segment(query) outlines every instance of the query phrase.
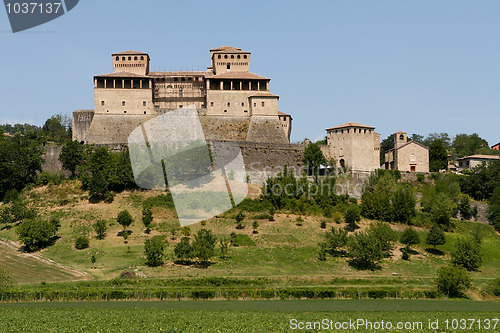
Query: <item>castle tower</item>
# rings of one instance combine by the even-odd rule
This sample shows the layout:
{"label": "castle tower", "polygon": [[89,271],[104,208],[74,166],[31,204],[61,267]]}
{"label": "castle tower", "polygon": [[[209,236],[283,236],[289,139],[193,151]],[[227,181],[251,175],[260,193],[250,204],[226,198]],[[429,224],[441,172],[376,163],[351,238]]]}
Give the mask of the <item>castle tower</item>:
{"label": "castle tower", "polygon": [[149,75],[149,65],[150,59],[148,54],[140,52],[134,51],[125,51],[121,52],[112,54],[113,60],[113,64],[114,72],[125,72],[132,73],[140,75]]}
{"label": "castle tower", "polygon": [[396,148],[396,149],[407,143],[407,133],[402,131],[397,131],[399,132],[394,133],[394,148]]}
{"label": "castle tower", "polygon": [[249,72],[250,58],[251,53],[242,50],[238,48],[227,46],[216,48],[210,50],[211,62],[212,66],[207,69],[212,70],[215,75],[222,74],[228,72]]}

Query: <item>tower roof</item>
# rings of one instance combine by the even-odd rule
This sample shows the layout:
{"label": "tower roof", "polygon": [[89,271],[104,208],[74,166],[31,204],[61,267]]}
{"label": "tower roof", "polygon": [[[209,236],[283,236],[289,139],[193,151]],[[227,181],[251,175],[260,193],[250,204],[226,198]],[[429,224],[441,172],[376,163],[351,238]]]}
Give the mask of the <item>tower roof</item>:
{"label": "tower roof", "polygon": [[129,51],[125,51],[116,53],[113,53],[112,56],[119,55],[149,55],[146,53],[130,50]]}
{"label": "tower roof", "polygon": [[337,129],[352,127],[358,127],[370,129],[375,129],[375,127],[363,125],[358,123],[353,122],[349,122],[344,124],[329,128],[326,129],[327,131]]}
{"label": "tower roof", "polygon": [[210,50],[210,52],[216,53],[220,52],[231,53],[249,53],[251,52],[244,51],[238,48],[233,47],[229,46],[223,46],[221,47],[215,48]]}

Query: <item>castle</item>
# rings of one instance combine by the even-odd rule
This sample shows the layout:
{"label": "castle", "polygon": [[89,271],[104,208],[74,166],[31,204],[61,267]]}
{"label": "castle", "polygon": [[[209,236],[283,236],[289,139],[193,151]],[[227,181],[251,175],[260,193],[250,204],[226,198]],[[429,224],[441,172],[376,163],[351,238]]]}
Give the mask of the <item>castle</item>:
{"label": "castle", "polygon": [[278,110],[278,96],[270,93],[270,79],[250,72],[250,63],[251,53],[228,45],[210,50],[211,66],[204,71],[151,72],[149,54],[135,51],[127,51],[112,54],[113,73],[94,76],[94,110],[78,110],[73,113],[73,139],[84,143],[106,145],[125,145],[130,132],[142,123],[163,113],[193,105],[197,110],[207,140],[288,143],[290,139],[292,117]]}

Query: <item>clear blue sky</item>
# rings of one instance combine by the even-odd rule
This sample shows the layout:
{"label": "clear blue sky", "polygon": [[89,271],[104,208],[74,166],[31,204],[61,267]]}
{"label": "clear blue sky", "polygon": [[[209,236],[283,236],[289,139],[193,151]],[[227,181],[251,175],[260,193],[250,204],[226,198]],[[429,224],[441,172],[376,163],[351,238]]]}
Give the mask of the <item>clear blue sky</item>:
{"label": "clear blue sky", "polygon": [[79,5],[62,17],[28,31],[12,34],[5,11],[0,8],[0,36],[2,48],[0,54],[0,123],[25,122],[42,125],[47,118],[57,113],[70,114],[74,109],[93,109],[93,75],[112,72],[111,53],[131,49],[150,53],[152,68],[159,70],[204,69],[209,65],[209,48],[230,45],[252,52],[251,72],[271,78],[271,92],[280,95],[280,110],[293,115],[292,141],[324,137],[325,128],[351,121],[374,126],[383,138],[399,130],[426,135],[433,132],[447,132],[451,135],[476,132],[492,145],[500,141],[500,0],[346,1],[207,1],[125,0],[81,1]]}

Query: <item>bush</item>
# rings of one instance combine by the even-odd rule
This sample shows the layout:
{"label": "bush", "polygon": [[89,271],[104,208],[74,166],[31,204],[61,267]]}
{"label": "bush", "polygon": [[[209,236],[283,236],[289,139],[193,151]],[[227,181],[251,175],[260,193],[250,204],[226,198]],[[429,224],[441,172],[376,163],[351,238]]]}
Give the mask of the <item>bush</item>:
{"label": "bush", "polygon": [[85,236],[79,236],[75,241],[75,248],[81,250],[89,247],[89,239]]}
{"label": "bush", "polygon": [[49,221],[36,219],[29,219],[22,222],[18,227],[16,231],[22,243],[24,242],[25,250],[30,252],[35,250],[48,244],[51,238],[55,236],[58,229],[57,225]]}
{"label": "bush", "polygon": [[322,229],[326,229],[326,221],[321,221],[320,224],[320,228]]}
{"label": "bush", "polygon": [[341,229],[337,229],[332,227],[330,231],[325,233],[325,238],[324,242],[320,243],[321,248],[320,252],[328,253],[333,256],[338,256],[343,253],[342,249],[347,243],[348,238],[347,235],[347,231]]}
{"label": "bush", "polygon": [[368,233],[360,232],[353,236],[349,237],[348,244],[349,255],[352,259],[351,263],[356,267],[362,269],[370,269],[372,270],[376,268],[378,263],[383,257],[384,254],[380,243],[377,239]]}
{"label": "bush", "polygon": [[424,182],[425,178],[425,175],[421,173],[418,173],[416,176],[417,181],[420,182]]}
{"label": "bush", "polygon": [[146,229],[146,231],[148,234],[150,230],[149,228],[153,220],[152,210],[147,206],[144,206],[142,212],[142,221]]}
{"label": "bush", "polygon": [[359,222],[361,219],[361,215],[360,210],[358,205],[350,204],[352,205],[349,205],[344,215],[344,219],[347,224],[353,229],[356,227],[356,222]]}
{"label": "bush", "polygon": [[174,249],[174,253],[177,258],[181,260],[185,260],[190,259],[193,257],[193,250],[188,237],[182,237],[180,242],[175,245]]}
{"label": "bush", "polygon": [[43,171],[37,175],[35,182],[38,185],[57,185],[61,184],[64,179],[64,175],[60,173],[49,172],[47,171]]}
{"label": "bush", "polygon": [[446,242],[444,233],[438,225],[434,224],[427,235],[426,240],[426,244],[431,245],[432,245],[435,249],[437,245],[442,245]]}
{"label": "bush", "polygon": [[487,287],[487,291],[491,294],[496,296],[500,296],[500,278],[496,278],[488,283]]}
{"label": "bush", "polygon": [[392,248],[392,243],[397,240],[396,233],[392,229],[387,223],[379,222],[375,222],[370,225],[367,232],[380,242],[382,250],[388,255]]}
{"label": "bush", "polygon": [[93,226],[93,227],[97,235],[96,238],[101,240],[105,238],[107,229],[107,225],[105,220],[99,219]]}
{"label": "bush", "polygon": [[164,242],[162,236],[155,236],[150,239],[146,240],[145,245],[145,249],[144,251],[147,259],[145,264],[152,267],[160,266],[163,262],[164,250]]}
{"label": "bush", "polygon": [[409,247],[420,243],[420,238],[418,234],[413,228],[409,227],[404,230],[401,236],[401,243],[406,245],[407,249],[411,248]]}
{"label": "bush", "polygon": [[462,296],[465,291],[471,286],[471,279],[467,271],[463,268],[455,266],[442,266],[438,271],[438,276],[436,280],[437,288],[439,292],[448,296],[449,297],[457,297]]}
{"label": "bush", "polygon": [[480,248],[480,244],[471,239],[467,238],[461,238],[456,241],[455,247],[451,254],[452,258],[452,262],[456,265],[461,266],[470,271],[477,270],[482,262],[482,258]]}

